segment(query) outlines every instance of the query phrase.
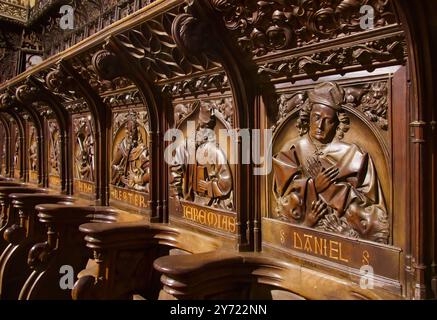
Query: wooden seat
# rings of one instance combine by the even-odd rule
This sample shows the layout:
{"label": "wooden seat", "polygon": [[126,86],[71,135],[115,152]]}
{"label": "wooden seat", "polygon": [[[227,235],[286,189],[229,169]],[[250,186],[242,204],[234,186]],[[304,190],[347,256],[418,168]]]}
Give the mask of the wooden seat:
{"label": "wooden seat", "polygon": [[13,210],[11,210],[11,215],[10,220],[18,221],[4,231],[4,239],[8,244],[6,248],[0,256],[0,299],[17,299],[21,288],[31,271],[27,263],[28,252],[35,243],[42,242],[46,233],[45,226],[38,221],[37,214],[35,206],[39,204],[65,202],[73,202],[77,199],[65,195],[41,193],[29,194],[20,194],[14,193],[9,196],[12,200]]}
{"label": "wooden seat", "polygon": [[0,180],[0,187],[7,187],[22,186],[26,186],[26,183],[22,182],[12,181],[6,181]]}
{"label": "wooden seat", "polygon": [[372,290],[362,289],[358,284],[350,279],[332,276],[328,276],[324,273],[298,264],[288,262],[260,253],[232,253],[224,251],[217,251],[210,253],[205,253],[183,256],[167,256],[157,259],[154,264],[156,270],[162,273],[162,291],[160,295],[160,299],[177,299],[188,300],[221,299],[248,300],[271,299],[344,299],[348,300],[363,299],[398,299],[398,296],[382,289]]}
{"label": "wooden seat", "polygon": [[70,266],[76,273],[85,268],[90,257],[86,248],[83,234],[79,232],[79,225],[89,222],[98,222],[106,224],[118,221],[140,221],[144,216],[132,214],[116,209],[109,207],[93,206],[82,204],[44,204],[36,206],[40,223],[46,224],[47,230],[46,241],[34,245],[29,252],[28,258],[28,262],[32,270],[20,292],[19,299],[23,300],[46,299],[71,299],[71,290],[63,290],[60,286],[60,271],[62,266]]}
{"label": "wooden seat", "polygon": [[7,228],[11,227],[13,224],[19,222],[13,219],[19,215],[10,214],[13,209],[11,206],[13,200],[8,196],[14,193],[47,193],[50,191],[47,189],[37,188],[25,185],[27,186],[2,187],[0,187],[0,204],[1,208],[0,229],[0,253],[4,250],[9,243],[3,238],[3,234]]}
{"label": "wooden seat", "polygon": [[92,250],[97,267],[93,266],[81,272],[73,290],[73,299],[132,299],[134,295],[140,295],[147,299],[157,299],[160,291],[159,274],[153,269],[153,263],[155,259],[169,254],[173,248],[189,254],[195,253],[216,251],[224,245],[221,241],[190,231],[172,227],[162,224],[150,224],[144,222],[140,223],[128,223],[104,224],[92,223],[81,225],[80,230],[86,234],[85,238],[87,247]]}

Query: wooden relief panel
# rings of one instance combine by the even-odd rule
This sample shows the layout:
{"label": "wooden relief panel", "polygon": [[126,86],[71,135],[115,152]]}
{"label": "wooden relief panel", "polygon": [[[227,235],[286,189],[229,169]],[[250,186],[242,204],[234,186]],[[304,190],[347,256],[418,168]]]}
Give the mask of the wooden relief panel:
{"label": "wooden relief panel", "polygon": [[73,117],[74,143],[74,187],[76,192],[92,197],[95,197],[95,153],[94,130],[92,124],[91,115],[87,114]]}
{"label": "wooden relief panel", "polygon": [[14,170],[13,174],[15,179],[20,179],[21,175],[20,173],[21,163],[21,140],[18,128],[15,125],[13,128],[14,153],[13,156],[13,166]]}
{"label": "wooden relief panel", "polygon": [[51,188],[55,188],[57,189],[61,187],[61,149],[60,132],[58,124],[55,120],[50,120],[46,123],[48,124],[49,140],[48,147],[49,145],[48,151],[49,167],[48,165],[49,173],[49,184]]}
{"label": "wooden relief panel", "polygon": [[[272,145],[273,169],[267,183],[269,212],[263,223],[263,238],[266,245],[289,250],[294,253],[313,256],[359,269],[371,260],[376,273],[394,279],[398,278],[399,262],[399,250],[385,246],[393,242],[392,225],[390,169],[390,118],[391,80],[388,76],[384,79],[372,81],[365,80],[346,83],[322,82],[300,90],[281,93],[278,100],[279,108],[278,122],[273,126],[274,133]],[[382,267],[382,261],[390,261],[392,268]]]}
{"label": "wooden relief panel", "polygon": [[0,124],[0,138],[1,136],[0,143],[0,175],[5,176],[6,176],[6,165],[7,149],[6,132],[2,124]]}
{"label": "wooden relief panel", "polygon": [[234,199],[234,189],[235,163],[231,163],[230,159],[235,159],[236,151],[231,145],[229,135],[233,126],[233,116],[234,110],[232,98],[222,98],[214,100],[199,100],[177,104],[174,107],[175,131],[176,135],[171,147],[172,152],[168,154],[169,158],[171,187],[170,212],[183,221],[217,231],[234,234],[236,230],[236,219]]}
{"label": "wooden relief panel", "polygon": [[111,169],[111,200],[116,205],[128,206],[130,208],[141,211],[148,209],[149,202],[150,156],[148,142],[148,115],[146,111],[135,110],[131,110],[114,113],[113,120],[113,139]]}
{"label": "wooden relief panel", "polygon": [[34,183],[38,183],[38,143],[37,132],[35,127],[32,123],[28,125],[29,129],[28,128],[29,136],[29,148],[28,146],[29,158],[28,156],[29,162],[28,166],[29,170],[29,182]]}

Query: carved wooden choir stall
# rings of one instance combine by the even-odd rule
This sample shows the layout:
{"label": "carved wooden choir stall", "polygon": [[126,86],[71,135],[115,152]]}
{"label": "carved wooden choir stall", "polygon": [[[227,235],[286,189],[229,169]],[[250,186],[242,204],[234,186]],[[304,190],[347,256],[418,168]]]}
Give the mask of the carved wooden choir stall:
{"label": "carved wooden choir stall", "polygon": [[[38,1],[31,7],[2,0],[0,47],[0,208],[0,299],[428,299],[437,296],[436,186],[435,125],[429,22],[433,12],[430,3],[399,0],[283,0],[262,1],[228,0],[133,0],[125,1],[72,1],[75,29],[61,30],[60,1]],[[72,267],[75,286],[64,288],[60,283],[65,266]],[[364,4],[372,16],[363,21]],[[15,20],[11,13],[26,11]]]}

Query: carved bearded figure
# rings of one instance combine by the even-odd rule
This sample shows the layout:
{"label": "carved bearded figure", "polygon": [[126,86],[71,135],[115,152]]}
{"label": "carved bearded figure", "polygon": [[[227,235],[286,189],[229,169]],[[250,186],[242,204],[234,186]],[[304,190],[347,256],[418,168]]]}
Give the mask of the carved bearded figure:
{"label": "carved bearded figure", "polygon": [[29,151],[30,169],[32,171],[37,171],[38,159],[38,144],[36,138],[36,130],[33,126],[31,130],[31,135]]}
{"label": "carved bearded figure", "polygon": [[343,110],[344,90],[335,83],[329,82],[319,85],[309,92],[306,104],[301,108],[298,124],[300,137],[288,143],[273,159],[274,170],[273,191],[276,202],[275,215],[278,219],[314,228],[337,233],[352,237],[384,243],[388,243],[389,233],[389,226],[384,198],[375,167],[371,157],[356,144],[350,144],[340,141],[349,127],[349,119]]}
{"label": "carved bearded figure", "polygon": [[149,168],[149,152],[147,146],[143,143],[143,139],[138,127],[140,126],[135,119],[136,115],[131,113],[125,126],[126,130],[126,134],[125,136],[118,145],[115,150],[112,165],[112,184],[121,187],[127,187],[127,188],[142,192],[149,192],[148,188],[150,175]]}
{"label": "carved bearded figure", "polygon": [[178,147],[176,151],[174,162],[171,166],[173,185],[177,191],[178,196],[182,197],[186,200],[191,201],[202,205],[231,210],[233,206],[232,192],[233,186],[231,169],[229,167],[225,153],[219,147],[216,142],[214,129],[216,125],[216,119],[213,109],[209,107],[206,103],[202,102],[200,106],[198,125],[195,138],[195,150],[193,163],[190,163],[190,157],[188,144],[188,140]]}

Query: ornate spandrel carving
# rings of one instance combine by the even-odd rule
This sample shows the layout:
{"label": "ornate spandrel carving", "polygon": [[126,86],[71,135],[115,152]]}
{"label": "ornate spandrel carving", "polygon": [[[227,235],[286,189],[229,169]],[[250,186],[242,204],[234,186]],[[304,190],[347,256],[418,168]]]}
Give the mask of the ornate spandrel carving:
{"label": "ornate spandrel carving", "polygon": [[91,121],[91,116],[84,116],[73,119],[73,125],[75,138],[74,153],[74,169],[75,179],[91,182],[95,182],[95,163],[94,140],[94,136],[93,129]]}
{"label": "ornate spandrel carving", "polygon": [[60,171],[61,149],[60,132],[59,127],[56,121],[48,121],[49,135],[49,175],[59,177],[60,175]]}
{"label": "ornate spandrel carving", "polygon": [[378,172],[371,156],[356,144],[342,141],[350,128],[350,118],[343,108],[346,92],[334,82],[328,82],[319,85],[307,93],[308,98],[300,109],[297,124],[299,136],[286,144],[273,158],[273,218],[313,228],[353,237],[384,243],[388,243],[390,232],[388,214]]}
{"label": "ornate spandrel carving", "polygon": [[141,192],[149,193],[150,165],[150,156],[147,141],[148,117],[146,112],[138,112],[131,110],[129,112],[121,113],[115,115],[113,120],[114,132],[114,142],[112,164],[112,171],[111,184],[118,187],[129,189]]}
{"label": "ornate spandrel carving", "polygon": [[[194,202],[200,205],[229,210],[234,210],[233,193],[233,182],[232,171],[225,152],[219,147],[215,131],[219,115],[219,106],[214,102],[207,102],[201,101],[194,105],[182,110],[183,105],[177,105],[174,112],[185,112],[186,116],[194,110],[198,110],[196,122],[196,131],[193,138],[190,138],[190,132],[187,138],[179,142],[174,154],[173,161],[170,166],[171,180],[171,186],[176,197],[183,200]],[[180,115],[174,118],[180,123]],[[227,107],[232,108],[232,102],[228,100],[229,106]],[[195,138],[193,142],[189,140]]]}
{"label": "ornate spandrel carving", "polygon": [[320,1],[311,0],[269,1],[223,0],[209,0],[213,7],[222,15],[225,26],[233,33],[239,44],[244,50],[257,56],[261,56],[267,53],[300,47],[322,41],[340,37],[363,31],[360,25],[360,19],[363,15],[359,12],[363,4],[371,5],[375,9],[374,28],[378,28],[397,23],[389,1],[381,0],[352,1],[346,0]]}
{"label": "ornate spandrel carving", "polygon": [[[385,132],[389,130],[388,121],[388,115],[387,115],[389,103],[388,96],[389,85],[387,80],[373,82],[355,85],[350,85],[342,87],[345,91],[343,105],[352,108],[361,113],[371,122],[375,124],[378,129]],[[276,124],[272,129],[274,130],[293,112],[303,107],[308,101],[307,91],[299,91],[298,92],[288,93],[280,95],[277,101],[279,106],[278,119]]]}
{"label": "ornate spandrel carving", "polygon": [[[151,79],[155,81],[164,81],[176,79],[180,77],[190,76],[220,67],[220,64],[213,60],[204,53],[207,48],[202,41],[196,41],[196,35],[188,40],[191,50],[196,51],[197,55],[184,55],[178,42],[186,40],[184,37],[192,36],[191,31],[182,24],[173,25],[181,19],[179,14],[183,7],[176,7],[146,22],[140,26],[134,29],[119,35],[117,39],[132,58],[138,60],[141,66]],[[208,32],[204,28],[203,33]]]}
{"label": "ornate spandrel carving", "polygon": [[357,101],[355,107],[366,115],[369,120],[377,124],[380,129],[384,130],[388,130],[388,121],[387,117],[388,105],[388,87],[386,81],[382,81],[380,82],[375,82],[367,86],[364,90],[364,94],[361,99]]}
{"label": "ornate spandrel carving", "polygon": [[162,87],[162,92],[170,94],[174,97],[176,97],[193,94],[194,95],[202,94],[211,90],[219,90],[223,92],[229,88],[229,82],[226,74],[222,73],[213,74],[197,77],[193,77],[181,81],[168,84],[164,84]]}
{"label": "ornate spandrel carving", "polygon": [[274,62],[269,62],[261,64],[258,68],[258,74],[265,76],[266,80],[281,78],[285,78],[293,80],[305,78],[309,78],[316,79],[325,73],[334,71],[339,72],[346,72],[347,68],[358,67],[373,71],[378,64],[390,62],[391,63],[404,63],[407,54],[405,40],[403,36],[394,36],[380,39],[361,44],[322,51],[321,49],[316,53],[291,58]]}
{"label": "ornate spandrel carving", "polygon": [[[221,121],[225,122],[225,123],[228,128],[232,128],[233,126],[234,107],[232,98],[223,98],[211,100],[208,101],[210,110],[214,113],[215,117],[219,117]],[[180,103],[174,106],[174,115],[175,127],[178,127],[186,118],[192,114],[199,105],[199,101],[192,103]]]}
{"label": "ornate spandrel carving", "polygon": [[38,171],[38,146],[37,133],[36,129],[32,124],[30,127],[29,152],[29,168],[31,172],[35,172]]}

